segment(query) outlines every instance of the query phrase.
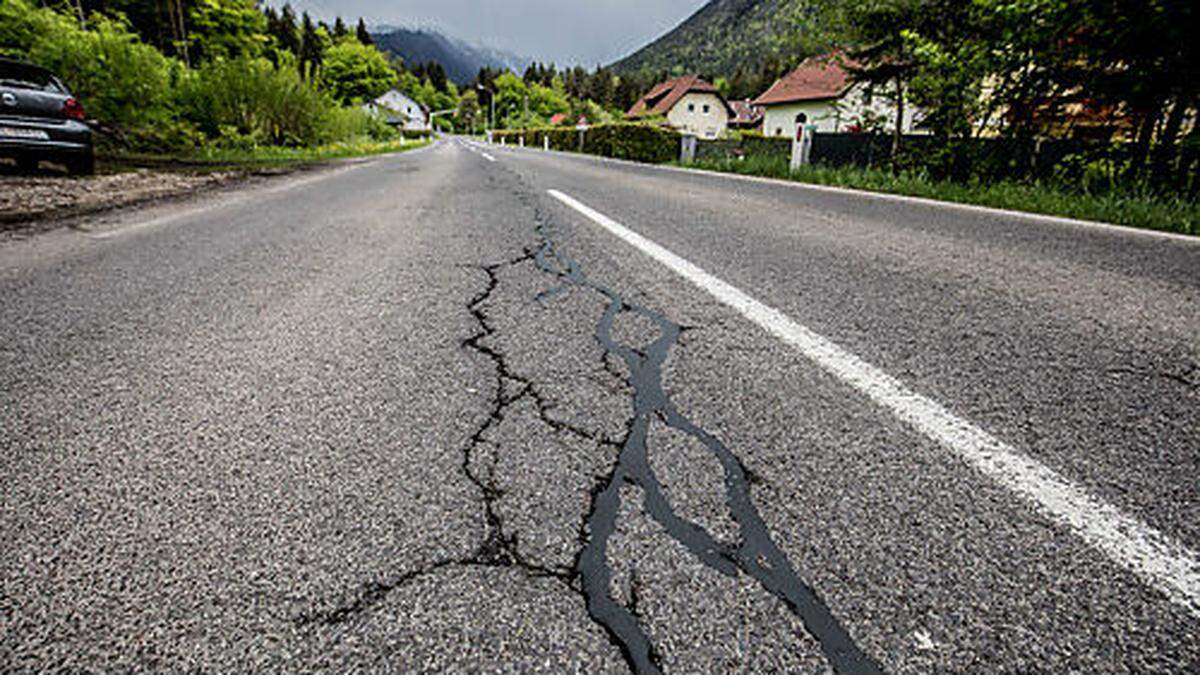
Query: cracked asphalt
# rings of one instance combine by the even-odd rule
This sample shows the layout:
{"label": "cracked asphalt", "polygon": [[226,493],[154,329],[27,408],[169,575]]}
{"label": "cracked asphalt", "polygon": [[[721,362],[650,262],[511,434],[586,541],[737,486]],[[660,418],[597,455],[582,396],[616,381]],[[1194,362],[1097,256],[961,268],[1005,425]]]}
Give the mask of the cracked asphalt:
{"label": "cracked asphalt", "polygon": [[1194,672],[1200,668],[1200,610],[1188,607],[734,311],[548,194],[563,191],[819,333],[1187,549],[1200,548],[1200,242],[522,150],[478,147],[453,139],[427,149],[153,208],[107,214],[0,246],[0,671],[848,672]]}

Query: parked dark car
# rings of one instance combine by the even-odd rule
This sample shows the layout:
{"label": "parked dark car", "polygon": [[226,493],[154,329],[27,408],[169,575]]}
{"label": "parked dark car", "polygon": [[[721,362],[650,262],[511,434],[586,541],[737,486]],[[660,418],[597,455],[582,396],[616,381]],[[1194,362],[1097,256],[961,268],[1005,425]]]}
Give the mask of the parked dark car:
{"label": "parked dark car", "polygon": [[36,65],[0,58],[0,157],[15,159],[22,171],[34,171],[42,160],[62,164],[72,173],[89,174],[94,171],[94,155],[91,129],[85,122],[85,110],[62,81],[49,71]]}

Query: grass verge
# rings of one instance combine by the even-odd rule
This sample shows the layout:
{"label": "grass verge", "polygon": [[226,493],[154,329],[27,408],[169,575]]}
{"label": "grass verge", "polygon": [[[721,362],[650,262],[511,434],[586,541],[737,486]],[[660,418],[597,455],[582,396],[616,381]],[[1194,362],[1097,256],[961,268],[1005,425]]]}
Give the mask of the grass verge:
{"label": "grass verge", "polygon": [[744,160],[698,160],[686,166],[729,173],[777,178],[816,184],[927,198],[943,201],[1110,223],[1140,228],[1194,235],[1200,234],[1200,203],[1146,193],[1084,194],[1042,184],[1026,184],[1009,182],[960,184],[933,180],[922,174],[904,173],[894,174],[886,170],[851,167],[807,166],[790,173],[786,158],[751,157]]}
{"label": "grass verge", "polygon": [[105,153],[100,156],[101,166],[107,170],[120,170],[130,168],[147,168],[194,171],[239,170],[259,171],[322,163],[329,161],[409,151],[423,147],[431,143],[428,139],[381,141],[364,140],[301,148],[266,146],[250,149],[206,148],[182,155],[166,155],[135,153]]}

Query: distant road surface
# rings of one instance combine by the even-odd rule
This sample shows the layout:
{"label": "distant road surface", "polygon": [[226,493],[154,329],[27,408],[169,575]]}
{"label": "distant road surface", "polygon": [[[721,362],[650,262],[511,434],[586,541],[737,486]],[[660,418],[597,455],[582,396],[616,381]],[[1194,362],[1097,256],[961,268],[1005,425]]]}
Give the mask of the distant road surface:
{"label": "distant road surface", "polygon": [[446,139],[431,148],[155,208],[112,214],[0,245],[0,670],[672,672],[1195,672],[1200,669],[1200,240]]}

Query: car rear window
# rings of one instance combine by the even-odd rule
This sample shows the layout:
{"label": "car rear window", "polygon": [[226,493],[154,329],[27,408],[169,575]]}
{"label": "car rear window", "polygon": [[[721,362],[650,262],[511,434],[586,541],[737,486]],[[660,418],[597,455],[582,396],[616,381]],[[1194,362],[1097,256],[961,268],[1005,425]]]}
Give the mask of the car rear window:
{"label": "car rear window", "polygon": [[0,61],[0,86],[16,87],[58,93],[65,93],[57,79],[49,71],[23,64]]}

